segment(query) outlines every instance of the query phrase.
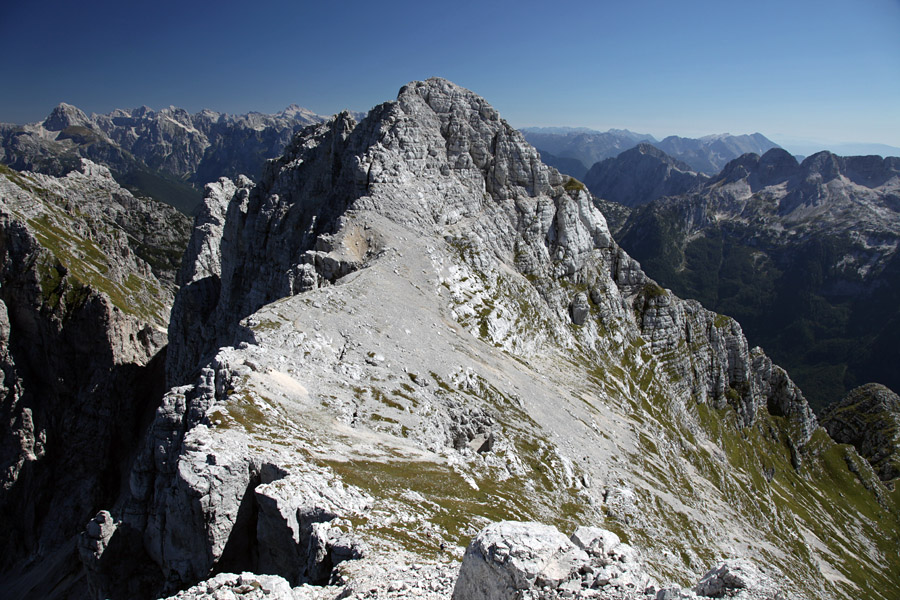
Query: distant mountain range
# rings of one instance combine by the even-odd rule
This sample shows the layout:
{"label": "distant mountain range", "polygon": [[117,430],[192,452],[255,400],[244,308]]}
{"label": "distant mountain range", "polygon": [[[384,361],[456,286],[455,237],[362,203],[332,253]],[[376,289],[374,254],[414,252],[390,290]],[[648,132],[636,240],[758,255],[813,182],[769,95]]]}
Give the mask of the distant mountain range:
{"label": "distant mountain range", "polygon": [[[633,147],[639,143],[647,141],[656,143],[654,136],[623,130],[611,130],[604,132],[573,130],[562,128],[526,128],[521,130],[527,141],[537,149],[546,163],[577,179],[581,179],[591,165],[599,161],[616,156],[623,151]],[[560,159],[575,160],[579,163],[560,163]]]}
{"label": "distant mountain range", "polygon": [[826,150],[838,155],[847,156],[854,156],[875,155],[883,157],[900,156],[900,147],[876,143],[854,143],[850,142],[840,143],[827,142],[780,136],[772,136],[783,147],[795,155],[805,157]]}
{"label": "distant mountain range", "polygon": [[[718,134],[695,139],[676,136],[670,136],[660,141],[648,134],[642,134],[616,128],[605,132],[578,129],[558,128],[524,128],[522,131],[526,138],[540,153],[547,163],[580,180],[592,165],[600,161],[618,156],[622,152],[642,143],[649,143],[688,165],[691,170],[710,175],[716,174],[729,161],[749,152],[761,154],[768,150],[779,146],[761,134],[744,135]],[[577,163],[560,163],[560,159],[577,160],[583,168],[583,172]]]}
{"label": "distant mountain range", "polygon": [[617,239],[649,274],[676,294],[700,300],[707,308],[738,318],[752,343],[759,344],[792,374],[817,410],[836,400],[856,385],[875,380],[897,390],[900,385],[900,352],[895,342],[900,335],[900,178],[900,158],[840,157],[824,151],[799,162],[783,149],[772,149],[762,155],[748,153],[728,163],[718,176],[708,179],[687,172],[673,158],[641,146],[595,166],[588,180],[592,193],[603,198],[633,206],[649,201],[632,210],[630,216],[608,212]]}
{"label": "distant mountain range", "polygon": [[183,109],[171,107],[156,111],[146,107],[89,116],[75,106],[62,103],[42,122],[26,125],[0,124],[0,161],[18,170],[28,170],[60,176],[80,167],[82,157],[109,166],[119,183],[134,192],[166,202],[189,214],[201,202],[203,185],[220,177],[232,177],[241,174],[258,179],[265,159],[278,156],[294,134],[310,124],[321,122],[326,118],[293,104],[277,114],[250,113],[243,115],[231,115],[205,110],[192,114]]}

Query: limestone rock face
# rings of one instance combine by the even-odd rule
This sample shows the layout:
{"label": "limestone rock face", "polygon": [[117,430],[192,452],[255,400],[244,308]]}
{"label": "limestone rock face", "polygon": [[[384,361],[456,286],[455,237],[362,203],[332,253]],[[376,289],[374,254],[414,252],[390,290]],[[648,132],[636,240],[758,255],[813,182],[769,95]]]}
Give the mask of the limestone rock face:
{"label": "limestone rock face", "polygon": [[[783,370],[772,362],[759,347],[751,349],[738,323],[732,319],[706,311],[696,301],[683,301],[648,279],[634,301],[643,337],[650,341],[650,350],[677,373],[679,381],[675,385],[719,408],[731,404],[745,426],[753,426],[762,407],[768,414],[787,417],[792,427],[792,443],[800,447],[807,443],[818,425],[815,415],[800,391]],[[692,348],[691,353],[681,352],[678,348]]]}
{"label": "limestone rock face", "polygon": [[555,528],[535,523],[503,522],[490,525],[478,534],[467,549],[453,593],[453,599],[477,600],[573,598],[577,599],[660,600],[674,600],[692,598],[734,598],[753,600],[789,598],[784,588],[778,584],[781,574],[774,570],[767,573],[751,562],[739,559],[724,562],[709,570],[693,589],[671,586],[661,587],[645,573],[641,555],[628,545],[620,542],[616,534],[597,527],[579,527],[569,541]]}
{"label": "limestone rock face", "polygon": [[106,168],[84,160],[79,169],[62,178],[0,170],[0,399],[2,459],[0,513],[9,529],[3,539],[0,569],[22,575],[29,568],[50,568],[47,582],[64,580],[70,567],[41,562],[58,551],[74,559],[72,539],[98,510],[116,498],[134,452],[146,414],[162,394],[163,353],[177,261],[160,258],[185,246],[186,220],[172,208],[137,199],[117,185]]}
{"label": "limestone rock face", "polygon": [[339,485],[332,487],[327,480],[312,472],[289,476],[258,487],[254,490],[259,508],[257,535],[260,546],[259,569],[263,572],[284,574],[294,584],[307,583],[326,584],[333,567],[344,560],[361,558],[365,554],[364,546],[329,524],[341,515],[364,513],[373,501],[354,490],[349,490]]}
{"label": "limestone rock face", "polygon": [[839,402],[828,407],[822,417],[822,425],[837,442],[853,445],[858,451],[872,466],[882,481],[890,481],[900,477],[900,397],[888,388],[879,384],[870,383],[854,389]]}

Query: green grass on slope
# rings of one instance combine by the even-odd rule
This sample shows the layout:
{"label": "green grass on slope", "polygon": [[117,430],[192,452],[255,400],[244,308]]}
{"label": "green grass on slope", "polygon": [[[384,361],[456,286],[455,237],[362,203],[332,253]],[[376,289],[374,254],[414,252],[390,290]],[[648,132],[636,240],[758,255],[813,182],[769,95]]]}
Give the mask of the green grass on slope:
{"label": "green grass on slope", "polygon": [[57,204],[60,200],[45,190],[36,186],[33,180],[4,166],[0,172],[21,188],[35,196],[37,202],[42,202],[43,213],[25,220],[32,233],[45,251],[34,265],[45,304],[50,310],[61,309],[69,313],[83,304],[92,289],[107,295],[113,305],[123,312],[144,320],[161,324],[167,321],[167,308],[161,300],[163,294],[156,283],[131,273],[122,282],[110,277],[114,262],[92,238],[78,233],[79,227],[67,227],[74,217]]}

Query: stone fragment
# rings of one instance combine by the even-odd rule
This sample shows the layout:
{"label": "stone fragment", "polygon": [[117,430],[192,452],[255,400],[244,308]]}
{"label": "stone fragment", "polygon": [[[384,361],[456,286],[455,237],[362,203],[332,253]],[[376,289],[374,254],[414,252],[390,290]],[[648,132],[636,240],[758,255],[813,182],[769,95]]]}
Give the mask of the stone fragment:
{"label": "stone fragment", "polygon": [[604,557],[621,544],[619,536],[610,531],[595,527],[579,526],[570,538],[573,543],[591,556]]}
{"label": "stone fragment", "polygon": [[572,320],[575,325],[583,325],[589,313],[590,308],[587,295],[582,292],[575,295],[570,307]]}
{"label": "stone fragment", "polygon": [[783,595],[774,578],[765,573],[753,563],[745,559],[731,559],[720,564],[706,573],[693,590],[699,595],[714,598],[732,597],[739,598],[775,597]]}

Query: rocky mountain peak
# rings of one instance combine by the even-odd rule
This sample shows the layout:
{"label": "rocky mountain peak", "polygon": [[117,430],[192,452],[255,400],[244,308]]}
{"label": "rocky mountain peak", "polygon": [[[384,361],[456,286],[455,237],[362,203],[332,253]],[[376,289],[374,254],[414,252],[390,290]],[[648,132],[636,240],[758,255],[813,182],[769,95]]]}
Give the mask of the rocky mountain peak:
{"label": "rocky mountain peak", "polygon": [[[684,172],[689,172],[693,171],[690,165],[671,156],[659,148],[648,142],[641,142],[635,147],[623,152],[618,156],[619,162],[639,160],[639,157],[646,156],[662,162]],[[625,171],[625,165],[621,165],[620,168]]]}
{"label": "rocky mountain peak", "polygon": [[[482,98],[441,78],[404,85],[395,101],[376,106],[359,124],[345,111],[326,123],[307,129],[286,148],[283,158],[270,162],[258,186],[237,191],[226,182],[215,183],[207,202],[227,200],[230,204],[209,211],[228,214],[221,247],[223,268],[221,292],[216,299],[216,322],[233,324],[265,303],[333,280],[359,267],[378,248],[368,247],[354,255],[342,254],[334,234],[354,229],[348,225],[358,211],[373,211],[394,222],[429,235],[452,234],[455,227],[475,228],[472,233],[490,253],[526,271],[557,271],[574,277],[595,242],[608,245],[611,239],[602,215],[590,205],[590,197],[579,182],[568,191],[559,172],[542,164],[537,151]],[[209,347],[183,361],[176,343],[169,356],[175,382]],[[520,239],[517,230],[530,211],[542,214],[526,242]],[[173,339],[186,339],[194,335],[182,327],[179,307],[173,312]],[[254,238],[262,230],[271,231],[280,240],[261,246]],[[570,220],[555,222],[552,215],[565,205]],[[247,200],[239,207],[232,199],[236,193]],[[251,279],[242,273],[256,272]],[[194,319],[185,313],[185,323]]]}
{"label": "rocky mountain peak", "polygon": [[[548,588],[533,597],[601,597],[630,589],[635,597],[658,595],[635,549],[647,552],[654,577],[691,582],[718,557],[738,551],[783,572],[802,597],[851,597],[816,570],[822,560],[869,593],[890,576],[844,569],[834,538],[856,562],[883,554],[873,529],[890,511],[863,496],[867,518],[833,517],[824,507],[839,500],[833,482],[855,482],[847,470],[821,468],[835,451],[796,385],[759,348],[751,348],[736,321],[680,299],[648,278],[637,262],[617,246],[585,186],[542,164],[537,152],[482,98],[441,78],[404,85],[396,99],[373,108],[362,120],[347,112],[301,130],[254,183],[244,176],[208,183],[184,259],[168,331],[168,391],[164,394],[118,499],[93,519],[77,543],[95,597],[159,597],[219,576],[194,590],[223,594],[262,579],[228,574],[254,571],[280,576],[284,587],[331,583],[344,589],[299,587],[301,597],[438,597],[418,591],[423,572],[441,574],[430,590],[449,597],[452,567],[475,532],[489,523],[513,519],[530,524],[491,528],[473,548],[482,556],[511,556],[528,571],[526,584]],[[531,561],[513,538],[519,535],[549,550]],[[567,567],[543,569],[558,548],[567,549]],[[818,537],[808,554],[793,551],[801,535]],[[474,587],[486,571],[473,555]],[[719,569],[713,579],[735,581],[732,571]],[[703,584],[702,590],[720,595],[727,587]],[[681,585],[671,585],[664,595],[682,594]],[[411,564],[420,575],[400,575]]]}
{"label": "rocky mountain peak", "polygon": [[796,174],[799,164],[794,156],[782,148],[772,148],[759,157],[758,168],[758,177],[763,185],[773,185],[786,180]]}
{"label": "rocky mountain peak", "polygon": [[822,151],[804,159],[800,166],[804,177],[808,180],[817,180],[823,183],[826,183],[841,175],[841,168],[839,157],[828,151]]}
{"label": "rocky mountain peak", "polygon": [[91,122],[87,115],[82,111],[76,107],[65,103],[61,103],[53,109],[42,125],[49,131],[61,131],[69,127],[78,126],[91,128]]}
{"label": "rocky mountain peak", "polygon": [[800,166],[796,159],[788,152],[780,148],[772,148],[761,156],[755,153],[744,154],[726,164],[718,176],[713,181],[715,182],[732,183],[746,179],[754,190],[771,185],[776,185],[798,175]]}
{"label": "rocky mountain peak", "polygon": [[664,196],[683,194],[708,180],[707,176],[697,173],[687,164],[674,158],[650,143],[643,142],[617,156],[597,163],[585,175],[585,183],[592,193],[598,197],[631,207],[642,205]]}

